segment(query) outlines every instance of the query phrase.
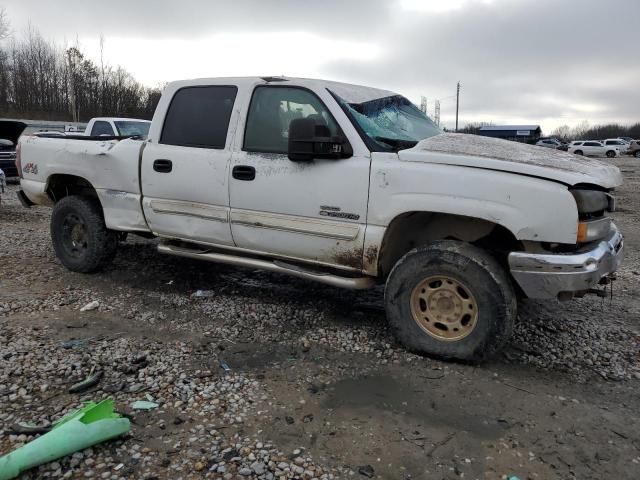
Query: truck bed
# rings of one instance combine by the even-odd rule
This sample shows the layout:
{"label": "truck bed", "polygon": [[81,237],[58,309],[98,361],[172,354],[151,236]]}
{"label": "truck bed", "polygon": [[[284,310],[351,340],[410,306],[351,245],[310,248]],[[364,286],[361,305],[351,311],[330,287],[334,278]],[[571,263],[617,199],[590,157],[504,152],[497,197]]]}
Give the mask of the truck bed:
{"label": "truck bed", "polygon": [[126,137],[93,137],[78,135],[71,136],[34,136],[24,137],[21,141],[21,152],[23,176],[22,185],[27,197],[36,204],[50,204],[51,200],[46,192],[49,185],[62,175],[73,176],[86,181],[94,187],[104,208],[107,227],[114,230],[131,231],[148,231],[140,204],[139,159],[143,141]]}

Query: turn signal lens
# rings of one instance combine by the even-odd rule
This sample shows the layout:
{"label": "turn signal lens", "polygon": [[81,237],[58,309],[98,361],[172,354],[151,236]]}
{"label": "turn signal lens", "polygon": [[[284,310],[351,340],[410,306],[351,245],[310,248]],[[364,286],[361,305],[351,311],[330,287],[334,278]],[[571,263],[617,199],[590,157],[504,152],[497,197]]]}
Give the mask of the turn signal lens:
{"label": "turn signal lens", "polygon": [[578,243],[582,243],[586,241],[587,236],[588,224],[584,222],[580,222],[579,224],[578,222],[577,241]]}
{"label": "turn signal lens", "polygon": [[578,223],[577,236],[577,243],[585,243],[590,242],[604,238],[610,233],[612,220],[608,217],[605,217]]}

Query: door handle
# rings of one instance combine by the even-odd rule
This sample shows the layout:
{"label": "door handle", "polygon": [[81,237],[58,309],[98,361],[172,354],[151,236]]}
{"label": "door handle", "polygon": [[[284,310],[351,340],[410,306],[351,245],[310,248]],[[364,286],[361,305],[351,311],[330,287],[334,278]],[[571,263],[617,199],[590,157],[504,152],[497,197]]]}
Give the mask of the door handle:
{"label": "door handle", "polygon": [[172,162],[171,160],[163,159],[158,159],[153,162],[153,170],[160,173],[168,173],[172,171]]}
{"label": "door handle", "polygon": [[251,181],[255,179],[256,173],[255,168],[251,166],[239,165],[233,167],[232,174],[233,178],[240,180],[247,181]]}

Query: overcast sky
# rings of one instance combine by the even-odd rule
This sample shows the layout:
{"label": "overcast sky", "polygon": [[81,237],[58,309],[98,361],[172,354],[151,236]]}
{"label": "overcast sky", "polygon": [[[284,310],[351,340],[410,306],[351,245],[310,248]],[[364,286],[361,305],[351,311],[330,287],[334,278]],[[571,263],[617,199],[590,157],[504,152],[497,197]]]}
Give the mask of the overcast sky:
{"label": "overcast sky", "polygon": [[586,119],[592,124],[613,121],[628,123],[640,121],[640,0],[230,0],[112,0],[99,2],[82,0],[1,0],[18,38],[29,23],[47,38],[71,45],[77,38],[86,53],[98,60],[100,34],[105,38],[105,59],[112,65],[121,65],[149,87],[177,79],[212,76],[277,75],[316,77],[375,86],[400,92],[419,105],[421,95],[427,96],[430,115],[434,99],[441,99],[442,123],[452,127],[455,116],[455,85],[461,80],[460,123],[477,122],[541,124],[547,132],[561,124],[574,125]]}

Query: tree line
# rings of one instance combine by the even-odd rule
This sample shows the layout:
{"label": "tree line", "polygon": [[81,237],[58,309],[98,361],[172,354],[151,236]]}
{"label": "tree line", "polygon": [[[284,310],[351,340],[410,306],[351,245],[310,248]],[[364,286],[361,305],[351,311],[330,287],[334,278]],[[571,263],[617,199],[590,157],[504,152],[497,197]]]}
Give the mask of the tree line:
{"label": "tree line", "polygon": [[[623,125],[615,123],[600,125],[591,125],[586,121],[584,121],[573,127],[566,125],[558,127],[551,132],[549,136],[554,137],[566,142],[573,140],[602,140],[610,138],[629,137],[636,139],[640,139],[640,123],[636,123],[631,125]],[[479,123],[470,123],[459,129],[458,133],[479,134],[480,127],[487,126],[493,126],[493,123],[477,122]]]}
{"label": "tree line", "polygon": [[602,140],[611,138],[626,137],[630,137],[634,139],[640,139],[640,122],[627,126],[615,123],[600,125],[595,125],[591,126],[588,122],[584,121],[573,127],[566,125],[561,126],[552,131],[551,135],[563,141],[576,140]]}
{"label": "tree line", "polygon": [[0,117],[84,122],[95,116],[115,116],[151,119],[161,94],[160,89],[146,87],[139,83],[126,71],[120,67],[112,67],[101,62],[97,64],[85,56],[78,45],[66,49],[46,40],[35,30],[30,28],[19,40],[7,35],[8,27],[0,9],[0,41],[3,35],[7,37],[0,44]]}

